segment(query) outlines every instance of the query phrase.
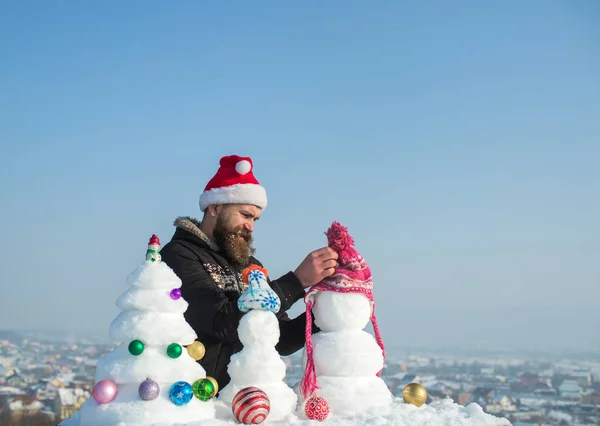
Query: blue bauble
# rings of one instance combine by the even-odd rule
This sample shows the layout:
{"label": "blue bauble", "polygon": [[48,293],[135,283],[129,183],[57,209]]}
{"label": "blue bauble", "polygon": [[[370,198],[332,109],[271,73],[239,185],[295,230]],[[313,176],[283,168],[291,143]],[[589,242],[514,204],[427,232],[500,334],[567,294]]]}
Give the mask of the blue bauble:
{"label": "blue bauble", "polygon": [[171,386],[169,394],[171,401],[176,405],[180,406],[189,403],[193,397],[193,390],[192,386],[188,383],[184,381],[178,381]]}

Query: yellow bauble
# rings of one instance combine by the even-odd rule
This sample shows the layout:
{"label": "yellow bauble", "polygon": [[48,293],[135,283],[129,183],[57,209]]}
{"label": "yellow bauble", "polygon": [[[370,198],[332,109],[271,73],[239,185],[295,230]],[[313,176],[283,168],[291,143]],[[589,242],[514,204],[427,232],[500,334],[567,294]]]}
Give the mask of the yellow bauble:
{"label": "yellow bauble", "polygon": [[205,347],[202,343],[198,341],[194,341],[193,343],[187,346],[187,350],[189,355],[195,360],[197,361],[203,358],[205,354]]}
{"label": "yellow bauble", "polygon": [[423,386],[417,383],[410,383],[403,389],[402,394],[403,400],[407,403],[413,404],[418,407],[422,406],[427,400],[427,392]]}
{"label": "yellow bauble", "polygon": [[215,389],[213,395],[214,396],[218,393],[219,389],[219,387],[218,382],[214,378],[210,376],[206,376],[206,380],[207,379],[213,383]]}

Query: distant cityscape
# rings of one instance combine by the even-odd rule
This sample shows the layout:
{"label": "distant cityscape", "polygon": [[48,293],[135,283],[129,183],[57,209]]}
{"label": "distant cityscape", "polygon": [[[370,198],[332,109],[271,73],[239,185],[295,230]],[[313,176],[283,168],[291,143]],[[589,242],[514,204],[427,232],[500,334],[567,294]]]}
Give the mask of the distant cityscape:
{"label": "distant cityscape", "polygon": [[[533,425],[600,425],[600,353],[561,354],[521,353],[505,351],[470,351],[451,349],[390,348],[382,376],[393,394],[400,398],[405,385],[414,382],[422,384],[428,391],[428,403],[448,398],[463,406],[476,402],[486,412],[508,419],[514,426]],[[91,396],[97,360],[114,349],[115,344],[99,336],[76,336],[59,333],[0,331],[0,426],[53,426],[69,417]],[[302,350],[286,359],[288,384],[293,387],[302,376],[301,361]]]}

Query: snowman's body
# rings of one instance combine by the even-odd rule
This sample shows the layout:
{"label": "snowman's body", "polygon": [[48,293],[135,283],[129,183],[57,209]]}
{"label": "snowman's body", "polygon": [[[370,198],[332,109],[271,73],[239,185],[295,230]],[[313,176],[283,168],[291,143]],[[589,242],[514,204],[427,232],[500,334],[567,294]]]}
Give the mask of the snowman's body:
{"label": "snowman's body", "polygon": [[[286,365],[275,348],[280,338],[279,324],[275,313],[269,310],[257,309],[251,309],[242,316],[238,329],[239,338],[244,347],[241,351],[233,355],[228,366],[228,372],[232,381],[220,392],[219,399],[231,405],[236,394],[242,389],[249,386],[257,387],[266,393],[270,401],[270,412],[267,420],[281,420],[295,411],[298,399],[293,389],[288,386],[284,381],[286,374]],[[257,302],[253,298],[261,294],[261,289],[268,285],[262,278],[250,284],[256,286],[255,295],[247,294],[250,305],[257,306]]]}
{"label": "snowman's body", "polygon": [[[345,293],[329,291],[323,291],[316,294],[312,311],[316,324],[322,331],[312,336],[313,356],[318,388],[315,392],[327,401],[331,413],[342,416],[356,414],[372,408],[388,405],[392,402],[393,396],[382,379],[376,375],[383,367],[384,360],[382,351],[373,336],[364,330],[371,317],[371,303],[365,295],[358,293]],[[306,349],[301,363],[306,367]],[[296,391],[301,395],[297,386]]]}

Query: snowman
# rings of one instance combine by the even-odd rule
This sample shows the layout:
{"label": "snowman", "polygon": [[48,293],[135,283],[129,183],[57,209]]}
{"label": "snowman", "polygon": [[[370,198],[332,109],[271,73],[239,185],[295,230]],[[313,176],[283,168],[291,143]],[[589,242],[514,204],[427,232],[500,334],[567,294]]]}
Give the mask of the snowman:
{"label": "snowman", "polygon": [[[338,253],[338,265],[333,275],[309,289],[305,296],[307,319],[306,342],[302,362],[305,369],[303,377],[296,389],[305,408],[304,413],[310,418],[318,418],[318,414],[310,413],[309,407],[320,406],[313,400],[319,400],[326,406],[325,411],[338,416],[350,416],[374,408],[389,405],[393,402],[393,396],[380,376],[384,364],[385,350],[374,311],[373,283],[370,268],[360,254],[353,248],[354,240],[340,223],[334,222],[327,232],[328,245]],[[315,323],[322,331],[312,336],[310,332],[313,313]],[[364,330],[370,320],[373,325],[375,338]]]}
{"label": "snowman", "polygon": [[222,391],[219,398],[231,407],[236,396],[243,388],[256,387],[267,395],[270,408],[268,420],[281,420],[294,413],[298,398],[295,392],[284,381],[286,374],[286,365],[275,348],[280,336],[279,324],[275,314],[279,311],[281,304],[279,297],[270,287],[267,281],[267,270],[256,265],[251,265],[242,272],[243,278],[248,284],[248,289],[238,298],[238,307],[244,314],[240,320],[238,328],[238,335],[244,347],[241,351],[233,355],[228,366],[228,373],[232,380]]}

